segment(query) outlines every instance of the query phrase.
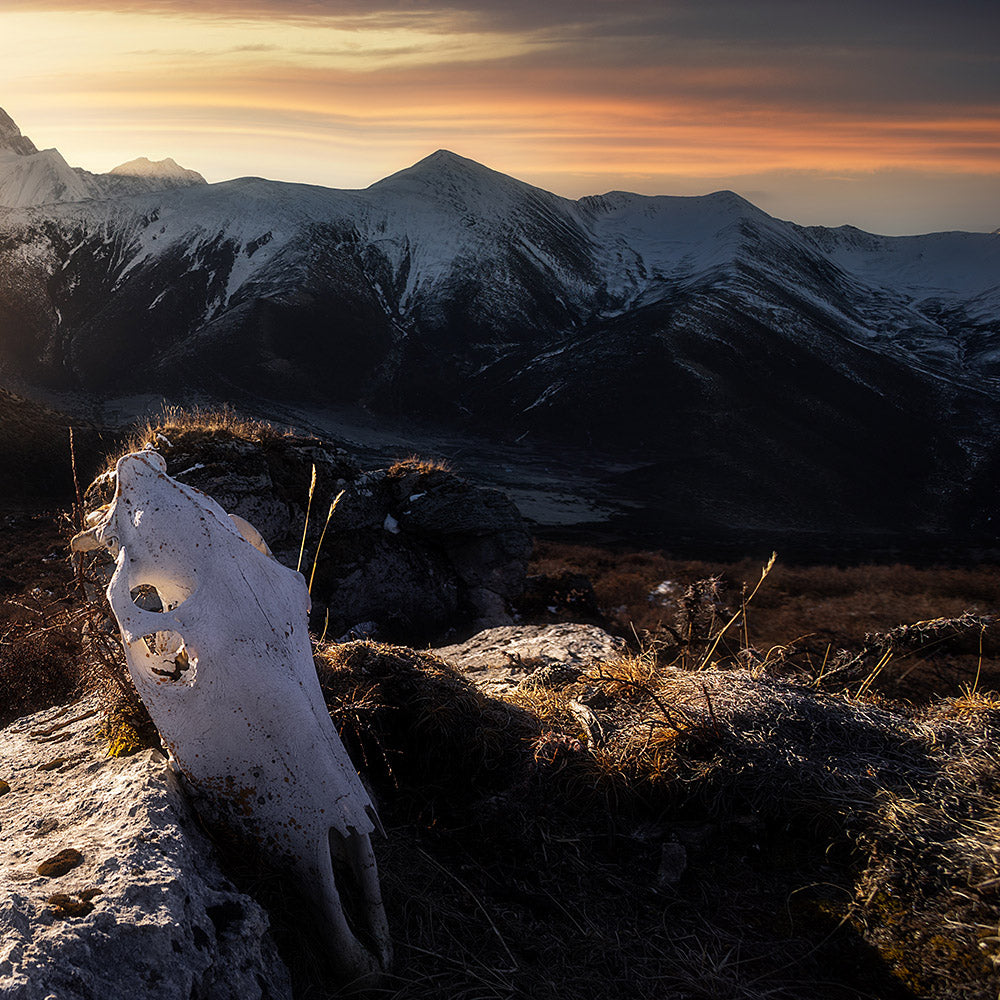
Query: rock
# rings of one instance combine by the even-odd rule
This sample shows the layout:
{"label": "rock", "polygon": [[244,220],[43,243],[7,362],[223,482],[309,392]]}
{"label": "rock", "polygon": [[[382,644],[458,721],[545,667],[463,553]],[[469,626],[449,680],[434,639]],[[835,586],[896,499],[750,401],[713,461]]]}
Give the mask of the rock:
{"label": "rock", "polygon": [[[280,562],[296,564],[307,505],[312,466],[318,471],[311,521],[312,535],[318,538],[320,527],[316,522],[325,516],[324,498],[335,495],[337,482],[355,478],[361,473],[343,451],[313,438],[267,433],[252,441],[225,431],[208,431],[197,428],[156,436],[155,447],[168,460],[168,474],[210,496],[229,513],[244,518],[260,532]],[[113,482],[96,480],[87,490],[84,501],[89,511],[113,498]]]}
{"label": "rock", "polygon": [[378,622],[380,635],[413,641],[429,637],[461,622],[473,628],[510,622],[509,605],[521,590],[532,541],[515,504],[499,491],[475,487],[443,468],[413,460],[362,474],[348,484],[334,514],[318,562],[315,595],[328,602],[331,623],[349,625],[362,619]]}
{"label": "rock", "polygon": [[536,686],[560,686],[575,681],[585,669],[597,663],[620,658],[626,651],[626,642],[593,625],[565,623],[550,625],[511,625],[483,630],[463,643],[436,648],[430,651],[466,676],[489,695],[501,696],[519,687]]}
{"label": "rock", "polygon": [[[316,549],[312,628],[336,637],[361,622],[376,622],[380,637],[412,644],[425,642],[453,627],[479,628],[511,622],[510,604],[522,591],[532,540],[514,503],[499,491],[473,486],[439,465],[408,459],[385,469],[362,472],[344,450],[317,439],[271,433],[254,442],[221,431],[169,430],[157,440],[157,448],[167,460],[169,474],[211,496],[229,513],[243,518],[258,530],[278,560],[295,569],[298,562],[312,470],[316,468],[316,481],[301,571],[310,579]],[[111,499],[112,483],[93,483],[84,502],[90,511]],[[320,539],[332,500],[343,490],[320,547]]]}
{"label": "rock", "polygon": [[[0,801],[0,997],[21,1000],[107,1000],[114,997],[135,1000],[278,1000],[292,996],[288,974],[271,939],[267,915],[253,899],[235,890],[220,871],[209,842],[197,827],[165,757],[152,750],[127,758],[111,758],[96,731],[95,704],[83,702],[68,708],[50,709],[0,729],[0,753],[10,791]],[[71,737],[75,767],[44,771],[36,766],[46,742],[64,736]]]}
{"label": "rock", "polygon": [[53,878],[61,876],[84,862],[84,856],[79,850],[68,848],[41,862],[36,868],[36,872],[44,877]]}
{"label": "rock", "polygon": [[662,843],[660,864],[656,879],[657,888],[664,888],[676,885],[680,880],[687,868],[688,861],[687,852],[682,844],[675,842]]}

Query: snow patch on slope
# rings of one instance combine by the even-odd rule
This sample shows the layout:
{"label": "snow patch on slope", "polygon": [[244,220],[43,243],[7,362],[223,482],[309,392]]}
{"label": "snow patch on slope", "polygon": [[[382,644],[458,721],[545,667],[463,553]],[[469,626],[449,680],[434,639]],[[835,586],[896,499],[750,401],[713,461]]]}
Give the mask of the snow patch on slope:
{"label": "snow patch on slope", "polygon": [[15,208],[31,207],[66,201],[79,201],[93,196],[96,192],[95,186],[71,168],[55,148],[26,155],[7,150],[0,149],[0,206]]}

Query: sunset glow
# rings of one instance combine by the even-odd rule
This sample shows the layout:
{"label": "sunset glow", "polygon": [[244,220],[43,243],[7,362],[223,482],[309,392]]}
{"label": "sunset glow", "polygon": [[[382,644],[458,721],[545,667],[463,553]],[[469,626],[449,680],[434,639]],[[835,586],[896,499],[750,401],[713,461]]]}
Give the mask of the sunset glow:
{"label": "sunset glow", "polygon": [[668,4],[641,0],[552,6],[547,14],[518,3],[362,4],[309,2],[134,3],[126,13],[100,1],[30,4],[14,1],[0,11],[0,36],[7,42],[0,70],[0,104],[40,148],[56,146],[71,164],[102,172],[135,156],[170,157],[216,181],[247,174],[339,187],[365,186],[442,146],[569,197],[622,187],[646,193],[691,194],[731,187],[773,213],[807,223],[851,223],[886,233],[947,228],[992,229],[1000,225],[1000,67],[988,29],[1000,26],[992,5],[969,2],[950,5],[947,16],[931,3],[881,4],[878,12],[849,2],[839,15],[811,2]]}

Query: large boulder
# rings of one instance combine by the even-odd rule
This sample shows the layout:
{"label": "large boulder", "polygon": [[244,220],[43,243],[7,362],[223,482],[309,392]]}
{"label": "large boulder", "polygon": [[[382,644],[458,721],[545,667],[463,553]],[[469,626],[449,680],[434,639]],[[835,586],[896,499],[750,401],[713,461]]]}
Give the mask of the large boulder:
{"label": "large boulder", "polygon": [[109,758],[105,742],[97,735],[97,703],[83,702],[67,708],[49,709],[0,729],[0,996],[6,1000],[110,1000],[279,1000],[292,997],[288,973],[275,948],[265,912],[253,899],[235,889],[221,872],[209,842],[200,831],[165,757],[152,749],[128,758]]}
{"label": "large boulder", "polygon": [[[167,461],[169,474],[213,497],[226,511],[246,519],[259,531],[278,560],[294,568],[298,562],[313,467],[317,474],[301,570],[309,580],[314,564],[312,627],[333,639],[363,622],[383,637],[412,644],[426,642],[452,628],[468,630],[511,622],[510,604],[522,591],[532,540],[514,503],[499,491],[473,486],[439,464],[410,459],[373,471],[362,471],[347,452],[319,439],[260,431],[251,439],[229,431],[167,428],[152,441]],[[91,510],[110,499],[109,481],[92,484],[85,501]],[[343,490],[321,545],[320,540],[331,502]]]}
{"label": "large boulder", "polygon": [[477,633],[464,642],[435,648],[430,651],[490,696],[502,697],[516,690],[531,687],[561,687],[576,680],[590,667],[619,660],[628,653],[626,642],[595,626],[584,624],[560,623],[548,625],[515,625],[490,628]]}
{"label": "large boulder", "polygon": [[532,540],[514,503],[501,492],[473,486],[446,469],[416,461],[408,461],[361,475],[349,485],[335,512],[317,568],[318,595],[328,594],[331,621],[349,608],[355,621],[372,620],[384,626],[387,633],[414,641],[430,637],[449,625],[479,628],[512,621],[509,603],[521,593]]}

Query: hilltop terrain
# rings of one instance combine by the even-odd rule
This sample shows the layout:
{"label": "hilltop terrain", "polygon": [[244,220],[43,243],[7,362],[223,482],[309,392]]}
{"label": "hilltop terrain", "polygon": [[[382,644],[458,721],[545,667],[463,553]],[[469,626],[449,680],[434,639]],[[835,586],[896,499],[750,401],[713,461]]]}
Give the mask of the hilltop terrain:
{"label": "hilltop terrain", "polygon": [[[724,566],[549,543],[539,544],[512,607],[524,630],[554,626],[545,657],[510,654],[482,633],[476,666],[465,664],[455,646],[421,651],[374,641],[316,641],[316,664],[330,709],[356,764],[374,789],[388,837],[376,847],[397,958],[392,978],[369,997],[624,998],[834,1000],[993,997],[996,993],[997,724],[998,641],[992,615],[1000,601],[995,570],[918,571],[908,567],[796,568],[747,562]],[[116,637],[74,589],[63,545],[72,525],[53,516],[8,514],[0,573],[0,685],[7,694],[0,725],[89,689],[104,704],[103,728],[86,730],[86,757],[101,738],[119,753],[156,742],[127,696]],[[373,484],[397,482],[412,502],[426,486],[441,499],[461,487],[446,469],[414,460],[360,474],[330,442],[305,441],[226,414],[214,422],[178,415],[137,434],[154,440],[190,474],[217,475],[230,456],[230,490],[298,526],[310,489],[309,456],[335,459],[317,486],[316,506],[322,511],[332,490],[344,488],[345,533],[327,538],[329,564],[344,560]],[[267,868],[220,837],[216,853],[226,875],[268,909],[275,938],[299,999],[345,995],[330,979],[298,905]],[[557,652],[577,622],[618,633],[618,652],[582,660]],[[88,897],[89,912],[49,914],[85,937],[91,921],[112,922],[118,890]],[[393,545],[427,545],[419,518],[380,521],[378,532]],[[24,768],[19,769],[4,807],[23,811]],[[46,788],[86,779],[83,770],[45,773]],[[150,769],[115,765],[117,787]],[[307,552],[319,552],[319,527],[313,527]]]}

